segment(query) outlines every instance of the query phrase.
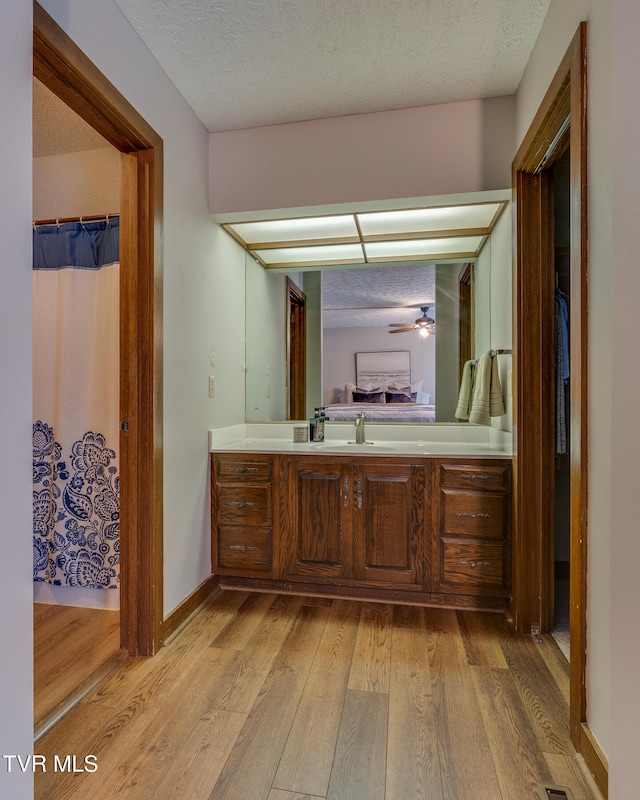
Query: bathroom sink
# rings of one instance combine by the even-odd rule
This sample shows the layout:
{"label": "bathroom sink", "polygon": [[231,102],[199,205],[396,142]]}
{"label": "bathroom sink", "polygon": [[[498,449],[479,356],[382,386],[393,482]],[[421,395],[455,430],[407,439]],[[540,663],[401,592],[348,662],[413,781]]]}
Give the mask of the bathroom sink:
{"label": "bathroom sink", "polygon": [[325,452],[343,452],[347,453],[351,452],[364,453],[390,453],[397,450],[396,447],[371,444],[359,444],[347,442],[340,444],[324,444],[318,445],[313,448]]}

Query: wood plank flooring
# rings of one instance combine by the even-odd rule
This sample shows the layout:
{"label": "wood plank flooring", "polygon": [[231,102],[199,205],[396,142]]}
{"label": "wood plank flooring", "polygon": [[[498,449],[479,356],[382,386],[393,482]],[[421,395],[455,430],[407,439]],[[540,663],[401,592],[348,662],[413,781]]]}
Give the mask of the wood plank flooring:
{"label": "wood plank flooring", "polygon": [[93,673],[120,650],[120,626],[119,611],[85,608],[39,603],[34,604],[34,722],[36,727],[79,686],[83,684]]}
{"label": "wood plank flooring", "polygon": [[35,748],[53,765],[55,756],[75,755],[79,768],[89,753],[98,759],[96,772],[36,772],[36,800],[82,799],[167,800],[523,800],[539,800],[539,782],[569,786],[576,800],[595,800],[579,769],[568,736],[568,670],[550,636],[539,646],[528,636],[515,634],[501,615],[486,613],[227,591],[206,605],[190,624],[153,659],[130,660],[119,667],[44,737]]}

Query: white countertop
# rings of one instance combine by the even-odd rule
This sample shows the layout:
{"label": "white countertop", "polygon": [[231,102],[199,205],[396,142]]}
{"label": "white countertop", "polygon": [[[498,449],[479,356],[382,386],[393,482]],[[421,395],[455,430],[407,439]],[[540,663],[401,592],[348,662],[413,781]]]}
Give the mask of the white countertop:
{"label": "white countertop", "polygon": [[354,425],[347,423],[327,423],[325,429],[325,441],[321,443],[293,443],[293,425],[299,423],[252,423],[209,430],[209,451],[217,452],[271,453],[333,455],[355,454],[359,456],[437,456],[511,458],[511,434],[488,427],[468,425],[417,425],[369,424],[366,428],[366,437],[369,444],[357,445],[353,443],[355,434]]}

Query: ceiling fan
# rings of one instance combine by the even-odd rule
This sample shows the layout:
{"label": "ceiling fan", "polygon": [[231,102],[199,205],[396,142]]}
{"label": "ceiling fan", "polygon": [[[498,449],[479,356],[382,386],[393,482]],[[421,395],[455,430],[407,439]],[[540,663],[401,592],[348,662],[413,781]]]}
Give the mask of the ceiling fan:
{"label": "ceiling fan", "polygon": [[435,320],[427,315],[430,306],[420,306],[423,315],[417,319],[412,324],[396,323],[390,323],[389,328],[395,328],[395,330],[389,330],[388,333],[396,333],[409,332],[417,330],[420,336],[424,338],[433,333],[435,329]]}

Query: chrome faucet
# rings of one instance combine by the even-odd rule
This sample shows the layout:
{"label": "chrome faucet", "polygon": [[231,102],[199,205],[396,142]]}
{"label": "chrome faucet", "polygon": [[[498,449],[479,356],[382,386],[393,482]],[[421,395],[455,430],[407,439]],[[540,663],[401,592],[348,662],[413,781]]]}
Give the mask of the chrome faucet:
{"label": "chrome faucet", "polygon": [[359,412],[356,417],[355,422],[355,444],[366,444],[365,428],[365,424],[366,416],[364,412]]}

